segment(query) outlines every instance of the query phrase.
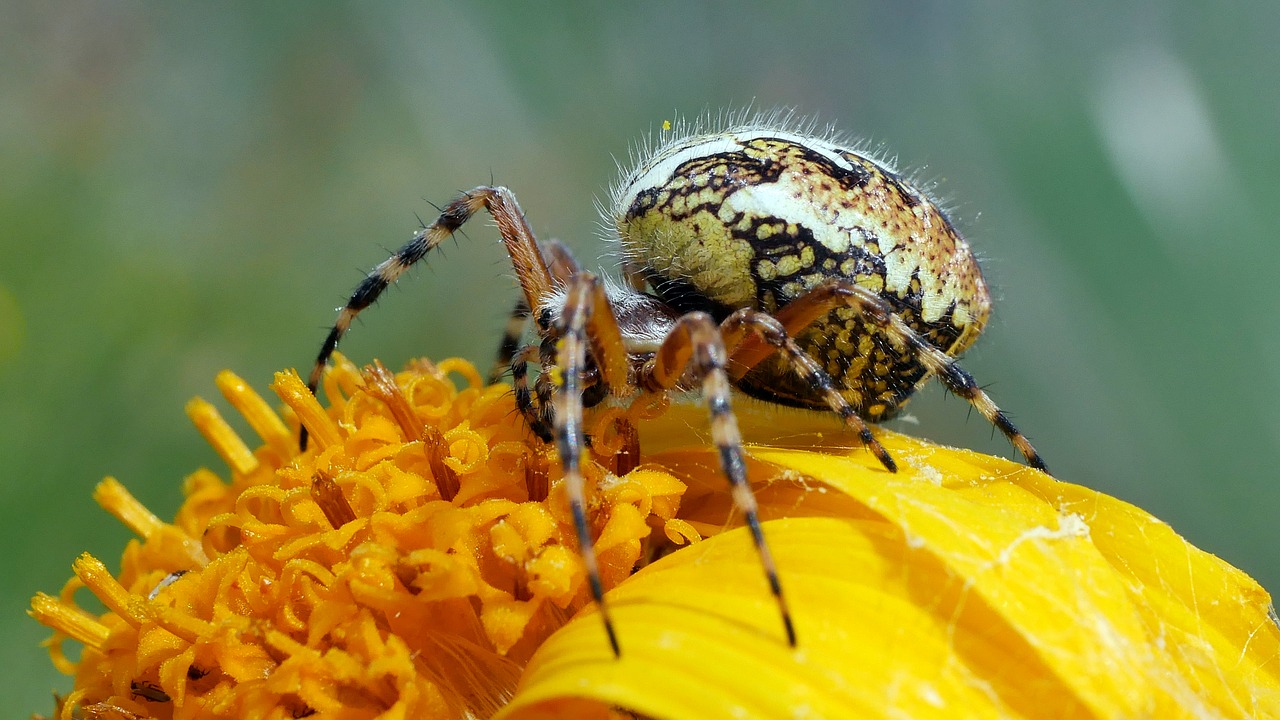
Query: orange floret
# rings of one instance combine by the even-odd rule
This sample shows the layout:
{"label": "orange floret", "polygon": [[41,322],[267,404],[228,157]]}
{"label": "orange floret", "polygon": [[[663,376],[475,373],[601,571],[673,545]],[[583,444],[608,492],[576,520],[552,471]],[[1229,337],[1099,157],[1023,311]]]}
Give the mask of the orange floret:
{"label": "orange floret", "polygon": [[[469,363],[420,361],[395,377],[378,365],[362,372],[342,359],[324,381],[332,406],[323,408],[292,371],[278,374],[272,388],[312,435],[312,449],[297,455],[295,435],[244,382],[227,371],[218,376],[219,387],[266,444],[253,452],[210,404],[197,398],[188,405],[188,415],[231,469],[229,484],[204,469],[187,478],[185,502],[173,525],[158,520],[111,477],[99,484],[96,499],[141,537],[126,548],[118,580],[94,557],[83,555],[61,597],[37,596],[32,614],[58,631],[52,644],[56,664],[77,676],[76,688],[61,711],[69,719],[76,704],[103,717],[292,717],[314,712],[345,718],[487,716],[506,703],[534,649],[588,601],[566,499],[550,468],[559,466],[551,449],[529,439],[507,386],[485,386]],[[623,580],[641,560],[651,527],[662,527],[674,514],[683,485],[669,475],[644,468],[620,479],[599,464],[588,463],[588,491],[606,588]],[[83,585],[107,604],[108,612],[96,618],[77,608],[71,596]],[[86,646],[78,663],[67,661],[59,646],[68,637]]]}

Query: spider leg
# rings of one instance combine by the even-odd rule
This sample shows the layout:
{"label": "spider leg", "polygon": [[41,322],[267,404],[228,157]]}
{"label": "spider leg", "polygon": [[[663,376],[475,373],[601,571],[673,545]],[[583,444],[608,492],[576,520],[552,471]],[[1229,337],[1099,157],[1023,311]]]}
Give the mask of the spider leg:
{"label": "spider leg", "polygon": [[[520,348],[520,341],[525,331],[530,313],[529,303],[522,295],[516,302],[509,316],[494,364],[491,368],[488,380],[490,384],[497,383],[505,373],[511,370],[515,354]],[[574,273],[578,272],[579,267],[569,250],[562,242],[553,239],[542,244],[541,251],[545,263],[555,285],[563,286]]]}
{"label": "spider leg", "polygon": [[552,239],[541,243],[542,254],[551,275],[558,285],[566,285],[575,274],[581,272],[581,268],[566,245],[558,240]]}
{"label": "spider leg", "polygon": [[[892,343],[918,357],[927,372],[937,377],[949,391],[964,399],[998,429],[1024,457],[1029,466],[1048,472],[1044,462],[1027,437],[1016,428],[1007,416],[977,384],[972,376],[960,366],[956,360],[928,342],[902,320],[883,299],[873,292],[840,278],[822,282],[778,311],[774,316],[789,332],[795,333],[836,308],[849,307],[858,311],[865,321],[877,326]],[[767,345],[759,342],[750,347],[744,342],[741,352],[735,352],[734,360],[744,363],[748,370],[771,352]]]}
{"label": "spider leg", "polygon": [[[840,394],[830,376],[818,363],[798,346],[781,321],[766,313],[747,308],[734,312],[720,324],[720,331],[730,354],[730,366],[735,380],[746,374],[755,365],[747,365],[739,361],[738,348],[743,346],[748,331],[765,343],[770,351],[784,354],[791,368],[808,384],[820,390],[832,411],[857,432],[863,444],[889,472],[897,472],[896,463],[871,432],[867,424],[848,401]],[[753,357],[756,364],[768,357],[770,352]]]}
{"label": "spider leg", "polygon": [[530,311],[526,300],[522,295],[515,303],[509,316],[499,346],[495,361],[491,368],[487,379],[489,384],[497,384],[506,372],[515,372],[516,356],[527,325]]}
{"label": "spider leg", "polygon": [[[513,393],[517,409],[532,429],[538,416],[538,410],[528,383],[528,364],[538,351],[538,346],[528,345],[515,352],[508,367],[512,377]],[[541,435],[535,427],[535,434]]]}
{"label": "spider leg", "polygon": [[742,441],[730,399],[731,382],[726,370],[727,352],[718,328],[711,316],[701,312],[692,312],[680,317],[662,343],[654,357],[644,365],[641,383],[646,389],[657,391],[674,389],[688,370],[700,383],[710,411],[712,439],[719,452],[722,468],[730,483],[736,507],[742,512],[761,560],[770,589],[778,605],[789,645],[796,646],[796,636],[791,616],[780,583],[775,563],[760,524],[756,500],[747,479]]}
{"label": "spider leg", "polygon": [[[407,243],[371,271],[352,293],[321,346],[308,379],[308,387],[314,394],[328,360],[358,314],[378,299],[382,292],[409,268],[456,231],[479,210],[486,209],[494,219],[513,264],[527,303],[533,313],[538,313],[553,287],[553,279],[536,241],[513,194],[504,187],[481,186],[464,193],[444,207],[435,221],[415,233]],[[305,450],[307,437],[304,427],[300,437],[300,447]]]}
{"label": "spider leg", "polygon": [[510,367],[516,407],[536,436],[544,442],[551,442],[554,437],[551,420],[548,415],[550,403],[551,389],[547,373],[542,373],[537,380],[536,395],[529,390],[527,365],[542,348],[535,345],[528,345],[515,354]]}
{"label": "spider leg", "polygon": [[[570,278],[563,308],[558,322],[559,338],[553,372],[544,372],[543,376],[556,375],[557,385],[553,399],[555,440],[564,471],[564,481],[592,596],[600,611],[614,656],[620,656],[620,648],[604,596],[597,559],[585,509],[585,482],[581,470],[581,458],[586,441],[583,426],[583,389],[581,381],[587,369],[588,349],[601,369],[603,382],[614,388],[622,388],[610,382],[610,374],[622,373],[622,382],[626,381],[628,359],[617,324],[600,283],[594,275],[583,272]],[[540,324],[551,330],[545,319],[540,318]]]}

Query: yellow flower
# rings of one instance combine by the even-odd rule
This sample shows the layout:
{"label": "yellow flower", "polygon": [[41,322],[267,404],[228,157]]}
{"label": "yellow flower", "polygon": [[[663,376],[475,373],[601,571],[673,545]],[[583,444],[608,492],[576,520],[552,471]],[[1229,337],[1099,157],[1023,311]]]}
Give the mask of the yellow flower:
{"label": "yellow flower", "polygon": [[[224,371],[218,386],[264,442],[252,451],[207,402],[194,400],[188,413],[231,469],[230,483],[203,469],[187,478],[185,502],[172,524],[157,519],[110,477],[97,488],[97,501],[139,535],[125,550],[118,575],[85,554],[60,596],[37,595],[31,614],[55,630],[49,649],[55,665],[76,677],[58,712],[64,718],[341,718],[788,717],[1280,717],[1280,636],[1267,593],[1240,571],[1189,545],[1161,522],[1130,505],[1013,463],[877,431],[903,470],[891,475],[824,417],[740,407],[753,479],[800,641],[790,649],[749,538],[738,525],[714,452],[698,434],[706,419],[698,407],[603,409],[591,416],[593,461],[586,463],[592,527],[623,656],[614,658],[588,595],[554,452],[528,437],[506,386],[486,386],[466,362],[418,363],[394,377],[378,366],[361,372],[341,359],[324,383],[334,405],[323,409],[292,372],[279,374],[273,389],[314,437],[312,450],[298,456],[294,432],[243,381]],[[74,593],[86,586],[107,609],[97,615],[78,606]],[[639,468],[625,454],[633,425],[643,442]],[[61,652],[67,638],[84,645],[77,662]]]}

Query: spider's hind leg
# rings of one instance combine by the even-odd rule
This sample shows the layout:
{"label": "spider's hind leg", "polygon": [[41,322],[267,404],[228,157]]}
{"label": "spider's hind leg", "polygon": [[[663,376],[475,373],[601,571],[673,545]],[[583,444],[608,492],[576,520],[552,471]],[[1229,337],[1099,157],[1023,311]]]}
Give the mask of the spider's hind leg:
{"label": "spider's hind leg", "polygon": [[[902,320],[882,298],[875,293],[843,279],[832,279],[819,284],[781,309],[774,317],[793,335],[834,309],[846,306],[857,311],[866,323],[879,329],[892,344],[916,357],[927,372],[937,377],[949,391],[966,400],[1010,441],[1024,457],[1029,466],[1048,472],[1044,462],[1027,437],[1016,428],[1007,416],[977,384],[972,376],[960,366],[955,359],[931,344]],[[745,346],[734,357],[752,367],[771,351],[762,343],[756,346]]]}
{"label": "spider's hind leg", "polygon": [[720,331],[726,345],[730,350],[735,380],[769,356],[756,353],[750,359],[750,364],[740,361],[736,349],[744,346],[738,344],[747,338],[746,333],[751,332],[775,352],[782,354],[791,369],[811,387],[818,389],[833,412],[858,434],[863,444],[889,472],[897,472],[897,465],[854,408],[839,392],[829,374],[811,357],[800,348],[779,320],[764,312],[745,308],[734,312],[721,323]]}
{"label": "spider's hind leg", "polygon": [[556,377],[552,404],[554,411],[554,436],[564,472],[565,485],[592,596],[600,611],[614,656],[620,656],[620,648],[612,620],[607,606],[586,510],[584,479],[581,468],[581,461],[586,441],[583,423],[584,407],[583,379],[587,379],[589,350],[603,392],[623,390],[628,381],[628,358],[617,323],[600,282],[593,274],[583,272],[569,279],[561,313],[553,328],[549,322],[543,346],[554,349],[544,352],[544,377]]}

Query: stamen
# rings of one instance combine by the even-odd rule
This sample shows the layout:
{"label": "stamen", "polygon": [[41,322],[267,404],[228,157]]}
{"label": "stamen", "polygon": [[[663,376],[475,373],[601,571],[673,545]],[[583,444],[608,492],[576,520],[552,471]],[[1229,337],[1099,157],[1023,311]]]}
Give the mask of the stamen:
{"label": "stamen", "polygon": [[276,373],[271,388],[280,398],[287,405],[293,410],[302,426],[306,428],[320,450],[341,443],[341,436],[337,424],[331,419],[314,395],[305,385],[295,370],[289,370]]}
{"label": "stamen", "polygon": [[224,370],[216,376],[215,382],[226,400],[241,414],[262,440],[282,458],[292,457],[294,451],[294,441],[288,428],[265,400],[239,376],[229,370]]}
{"label": "stamen", "polygon": [[207,441],[237,475],[248,475],[258,468],[259,461],[233,428],[222,418],[220,413],[214,406],[201,398],[197,397],[187,403],[186,412],[193,423]]}
{"label": "stamen", "polygon": [[311,495],[333,528],[337,529],[356,519],[356,514],[341,489],[332,477],[322,471],[317,471],[316,475],[311,487]]}
{"label": "stamen", "polygon": [[176,526],[164,522],[152,513],[113,477],[107,477],[95,487],[94,500],[142,539],[153,542],[162,537],[166,546],[177,549],[191,561],[193,567],[200,567],[208,564],[209,560],[199,540],[190,536]]}
{"label": "stamen", "polygon": [[147,539],[159,532],[166,524],[152,513],[125,488],[116,478],[108,476],[96,486],[93,497],[98,504],[109,512],[139,537]]}
{"label": "stamen", "polygon": [[88,588],[110,609],[131,625],[138,627],[147,619],[142,599],[132,594],[114,578],[104,564],[88,553],[83,553],[73,564],[73,571]]}
{"label": "stamen", "polygon": [[109,636],[109,629],[88,613],[76,607],[65,604],[55,597],[39,592],[32,600],[29,614],[41,624],[59,631],[90,648],[101,651]]}

